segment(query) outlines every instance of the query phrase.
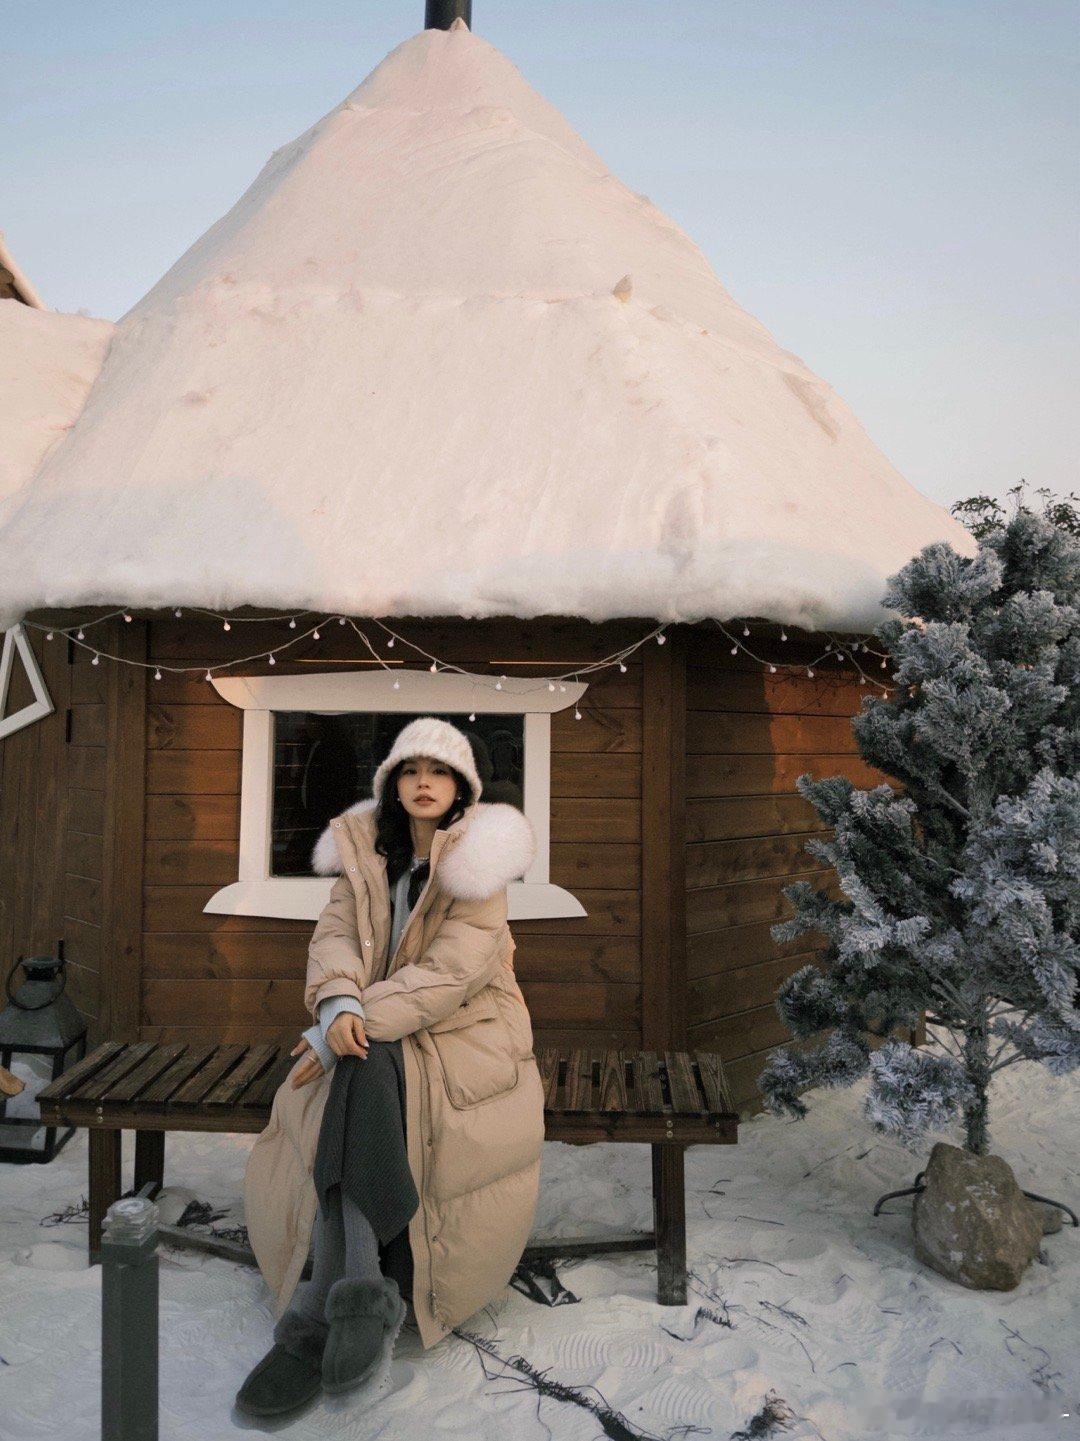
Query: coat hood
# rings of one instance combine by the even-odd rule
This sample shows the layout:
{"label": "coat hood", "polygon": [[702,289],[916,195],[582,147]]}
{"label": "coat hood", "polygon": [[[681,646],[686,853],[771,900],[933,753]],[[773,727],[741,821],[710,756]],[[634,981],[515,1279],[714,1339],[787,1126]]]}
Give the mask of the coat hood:
{"label": "coat hood", "polygon": [[[509,804],[479,802],[448,830],[450,835],[457,833],[453,843],[444,847],[437,860],[436,872],[439,885],[456,898],[468,901],[484,900],[520,877],[532,863],[536,849],[535,833],[531,824],[521,811]],[[331,823],[325,828],[312,852],[312,869],[319,875],[341,874],[343,865]],[[377,805],[373,797],[350,806],[342,815],[370,815]]]}

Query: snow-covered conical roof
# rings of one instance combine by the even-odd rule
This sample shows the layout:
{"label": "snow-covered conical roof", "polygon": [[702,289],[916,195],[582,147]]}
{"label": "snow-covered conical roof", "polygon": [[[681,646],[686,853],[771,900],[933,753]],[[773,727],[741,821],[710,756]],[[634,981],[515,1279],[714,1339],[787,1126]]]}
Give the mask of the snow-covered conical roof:
{"label": "snow-covered conical roof", "polygon": [[0,503],[0,571],[0,618],[49,604],[268,606],[374,614],[646,616],[666,620],[756,615],[811,627],[861,628],[877,622],[883,580],[926,543],[942,538],[971,554],[970,533],[896,473],[836,394],[730,298],[695,245],[669,218],[621,183],[501,53],[460,25],[418,34],[394,50],[349,97],[299,138],[274,153],[252,186],[120,322],[80,419],[17,494]]}

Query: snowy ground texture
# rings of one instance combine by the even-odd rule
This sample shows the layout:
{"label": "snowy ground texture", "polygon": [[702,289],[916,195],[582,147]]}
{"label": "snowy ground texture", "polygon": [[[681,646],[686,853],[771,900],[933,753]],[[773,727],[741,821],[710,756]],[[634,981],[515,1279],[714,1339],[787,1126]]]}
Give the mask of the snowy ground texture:
{"label": "snowy ground texture", "polygon": [[[399,1338],[388,1392],[371,1405],[316,1399],[305,1412],[270,1427],[245,1420],[233,1407],[234,1392],[270,1344],[271,1300],[258,1272],[203,1254],[161,1247],[161,1441],[217,1441],[244,1429],[287,1430],[298,1441],[357,1438],[580,1441],[604,1437],[821,1437],[828,1441],[979,1437],[983,1441],[1047,1441],[1080,1436],[1080,1234],[1071,1228],[1045,1239],[1043,1254],[1014,1293],[972,1293],[922,1268],[912,1257],[908,1201],[891,1203],[895,1215],[871,1218],[876,1195],[909,1182],[920,1159],[874,1134],[861,1120],[859,1089],[816,1095],[809,1119],[793,1123],[762,1116],[742,1125],[739,1147],[692,1146],[687,1153],[688,1303],[668,1308],[655,1303],[655,1264],[649,1251],[559,1264],[559,1276],[577,1300],[549,1308],[514,1290],[458,1329],[477,1339],[450,1337],[425,1354],[409,1327]],[[5,1441],[93,1441],[99,1436],[100,1269],[85,1266],[86,1218],[49,1224],[47,1217],[79,1203],[86,1195],[86,1133],[78,1132],[50,1166],[0,1166],[0,1432]],[[1028,1188],[1080,1203],[1080,1083],[1022,1063],[1000,1074],[993,1096],[993,1142]],[[644,1146],[547,1144],[535,1235],[595,1234],[650,1224],[648,1149]],[[241,1223],[241,1179],[251,1137],[175,1135],[168,1140],[166,1181],[233,1213],[216,1225]],[[539,1396],[521,1360],[558,1389]],[[123,1174],[130,1185],[133,1143],[126,1137]],[[770,1431],[760,1413],[772,1396],[776,1423]]]}

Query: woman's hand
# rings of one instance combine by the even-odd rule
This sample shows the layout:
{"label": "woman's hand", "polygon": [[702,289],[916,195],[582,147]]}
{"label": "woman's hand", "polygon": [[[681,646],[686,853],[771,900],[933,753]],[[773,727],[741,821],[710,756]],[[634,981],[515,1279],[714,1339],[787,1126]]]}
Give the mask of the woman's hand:
{"label": "woman's hand", "polygon": [[327,1044],[339,1056],[352,1054],[367,1058],[369,1046],[362,1018],[353,1012],[343,1012],[333,1020],[326,1033]]}
{"label": "woman's hand", "polygon": [[301,1055],[306,1051],[311,1051],[291,1077],[291,1088],[296,1089],[320,1077],[323,1073],[323,1066],[317,1055],[311,1047],[306,1038],[302,1038],[289,1054],[294,1055]]}

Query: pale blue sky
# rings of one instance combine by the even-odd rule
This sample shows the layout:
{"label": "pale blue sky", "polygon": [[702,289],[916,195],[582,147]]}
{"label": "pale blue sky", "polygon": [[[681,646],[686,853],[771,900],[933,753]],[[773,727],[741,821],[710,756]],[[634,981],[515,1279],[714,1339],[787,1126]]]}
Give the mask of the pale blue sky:
{"label": "pale blue sky", "polygon": [[[1075,489],[1080,337],[1077,72],[1080,67],[1080,4],[972,0],[474,0],[474,29],[509,55],[623,180],[672,215],[697,241],[734,297],[844,396],[880,447],[915,485],[944,504],[979,490],[1002,496],[1021,477],[1061,492]],[[389,50],[423,25],[423,0],[186,0],[183,5],[0,1],[0,124],[4,138],[0,223],[15,257],[53,308],[118,318],[246,188],[272,152],[338,103]]]}

